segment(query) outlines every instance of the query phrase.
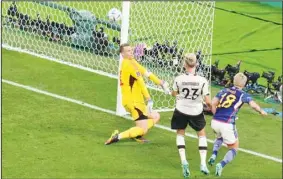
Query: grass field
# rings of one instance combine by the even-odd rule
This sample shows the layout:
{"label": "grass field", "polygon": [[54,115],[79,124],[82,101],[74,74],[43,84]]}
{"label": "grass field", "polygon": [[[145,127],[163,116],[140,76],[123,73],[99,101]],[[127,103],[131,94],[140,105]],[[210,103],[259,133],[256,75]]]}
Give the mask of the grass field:
{"label": "grass field", "polygon": [[[144,145],[131,141],[125,141],[109,146],[104,146],[103,143],[114,129],[124,130],[132,126],[132,122],[125,119],[91,109],[2,83],[2,101],[3,105],[2,122],[2,170],[3,178],[182,178],[179,158],[175,143],[175,134],[155,127],[147,136],[152,142]],[[2,78],[50,92],[86,102],[106,109],[115,110],[117,81],[113,79],[59,64],[25,54],[2,49]],[[229,63],[235,63],[238,58],[243,60],[242,70],[246,69],[253,71],[274,70],[277,74],[281,74],[282,34],[282,24],[281,26],[216,9],[214,29],[213,52],[213,60],[220,59],[220,66]],[[280,118],[272,116],[264,118],[260,117],[249,108],[244,106],[240,114],[237,123],[240,140],[240,147],[282,159],[282,122]],[[282,164],[239,151],[237,158],[223,171],[223,178],[282,178]],[[278,22],[282,21],[282,9],[273,8],[255,3],[229,2],[217,2],[215,6]],[[186,137],[187,156],[191,165],[192,178],[203,178],[199,171],[199,155],[197,149],[197,140]],[[169,126],[172,112],[162,113],[161,125]],[[279,50],[244,52],[253,49],[272,49],[279,48]],[[208,124],[207,131],[209,139],[213,139],[214,136]],[[223,156],[227,149],[223,148],[220,152],[219,161]],[[51,53],[56,48],[55,44],[49,49]],[[207,123],[210,124],[211,117],[207,116]],[[214,96],[217,89],[213,87],[212,91]],[[270,105],[259,102],[262,105],[267,107]],[[231,52],[243,52],[239,53],[224,54]],[[214,167],[209,169],[214,174]],[[213,146],[209,144],[209,151]],[[211,174],[208,178],[215,178]],[[242,11],[247,8],[249,12]]]}

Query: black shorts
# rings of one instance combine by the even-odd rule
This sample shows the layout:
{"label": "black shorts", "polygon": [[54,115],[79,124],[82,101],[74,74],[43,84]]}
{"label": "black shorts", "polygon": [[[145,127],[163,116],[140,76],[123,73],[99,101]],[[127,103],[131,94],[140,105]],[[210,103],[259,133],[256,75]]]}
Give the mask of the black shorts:
{"label": "black shorts", "polygon": [[196,131],[200,131],[201,130],[205,127],[206,123],[204,116],[204,114],[202,113],[196,116],[193,116],[182,113],[176,109],[175,110],[172,117],[171,122],[171,129],[186,129],[187,125],[189,124],[190,127]]}

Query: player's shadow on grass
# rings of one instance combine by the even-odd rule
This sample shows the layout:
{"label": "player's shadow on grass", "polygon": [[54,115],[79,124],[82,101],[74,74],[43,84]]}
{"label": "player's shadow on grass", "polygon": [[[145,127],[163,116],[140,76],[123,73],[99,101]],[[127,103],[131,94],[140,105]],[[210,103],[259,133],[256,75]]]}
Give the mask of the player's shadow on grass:
{"label": "player's shadow on grass", "polygon": [[138,142],[133,139],[123,139],[116,143],[114,143],[108,146],[112,146],[113,145],[121,147],[126,146],[126,147],[131,146],[143,145],[148,146],[163,147],[168,145],[168,143],[162,141],[150,140],[147,142],[141,143],[143,142]]}
{"label": "player's shadow on grass", "polygon": [[138,142],[133,139],[125,139],[123,140],[122,140],[116,143],[109,145],[110,146],[114,145],[117,146],[121,147],[126,146],[126,147],[130,146],[145,145],[149,145],[153,143],[151,141],[144,143]]}

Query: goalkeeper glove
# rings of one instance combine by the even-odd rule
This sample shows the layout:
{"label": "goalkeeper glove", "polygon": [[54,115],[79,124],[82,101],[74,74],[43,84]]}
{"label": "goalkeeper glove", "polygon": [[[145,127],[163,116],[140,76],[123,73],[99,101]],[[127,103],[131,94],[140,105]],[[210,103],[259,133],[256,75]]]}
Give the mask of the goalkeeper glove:
{"label": "goalkeeper glove", "polygon": [[153,102],[150,98],[147,102],[147,110],[149,114],[153,112]]}
{"label": "goalkeeper glove", "polygon": [[161,86],[165,94],[171,94],[171,91],[170,91],[168,82],[164,81],[162,81]]}

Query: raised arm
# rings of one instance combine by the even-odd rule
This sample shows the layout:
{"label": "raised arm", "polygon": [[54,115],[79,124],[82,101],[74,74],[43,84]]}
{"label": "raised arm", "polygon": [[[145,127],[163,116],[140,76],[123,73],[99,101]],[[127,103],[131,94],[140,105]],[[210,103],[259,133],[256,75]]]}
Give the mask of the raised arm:
{"label": "raised arm", "polygon": [[267,115],[267,113],[263,110],[261,108],[255,101],[251,100],[249,103],[250,107],[251,107],[256,111],[260,113],[262,115]]}
{"label": "raised arm", "polygon": [[160,79],[154,74],[150,72],[136,61],[135,62],[135,63],[137,67],[143,76],[147,77],[148,78],[152,81],[157,85],[162,85],[163,81]]}
{"label": "raised arm", "polygon": [[261,109],[259,105],[255,102],[249,94],[245,93],[242,98],[242,101],[245,103],[250,104],[248,105],[254,109],[254,110],[258,112],[262,115],[267,115],[267,113],[263,110]]}
{"label": "raised arm", "polygon": [[169,84],[165,81],[160,79],[154,74],[151,72],[150,72],[136,61],[135,60],[135,64],[143,76],[147,77],[149,79],[157,85],[161,86],[163,90],[165,93],[166,94],[170,94]]}

